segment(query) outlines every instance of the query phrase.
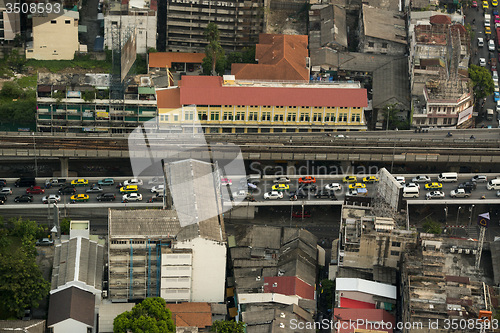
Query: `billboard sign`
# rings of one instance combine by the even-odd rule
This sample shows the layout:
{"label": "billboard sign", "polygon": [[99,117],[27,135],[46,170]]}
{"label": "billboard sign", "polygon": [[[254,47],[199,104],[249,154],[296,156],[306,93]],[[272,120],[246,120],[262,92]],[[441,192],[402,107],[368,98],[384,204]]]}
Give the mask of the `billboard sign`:
{"label": "billboard sign", "polygon": [[471,106],[458,114],[458,119],[457,126],[468,120],[472,118],[473,112],[473,106]]}
{"label": "billboard sign", "polygon": [[490,220],[490,216],[489,213],[483,213],[485,214],[481,214],[478,216],[478,220],[477,224],[481,227],[485,227],[486,229],[489,225]]}
{"label": "billboard sign", "polygon": [[121,51],[121,81],[122,83],[133,65],[136,59],[136,49],[137,51],[136,42],[136,31],[134,31],[124,45]]}

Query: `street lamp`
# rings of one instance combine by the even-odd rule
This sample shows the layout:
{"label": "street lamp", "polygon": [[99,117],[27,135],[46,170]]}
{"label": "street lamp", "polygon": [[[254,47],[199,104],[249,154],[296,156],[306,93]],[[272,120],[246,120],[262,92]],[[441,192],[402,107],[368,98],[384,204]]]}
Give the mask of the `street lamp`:
{"label": "street lamp", "polygon": [[37,160],[36,145],[35,138],[35,134],[36,133],[32,132],[33,142],[34,150],[35,166],[35,178],[39,177],[38,176]]}
{"label": "street lamp", "polygon": [[457,212],[456,226],[457,225],[458,225],[459,214],[460,210],[460,209],[463,207],[459,206]]}
{"label": "street lamp", "polygon": [[447,219],[448,207],[446,207],[444,208],[445,214],[445,222]]}
{"label": "street lamp", "polygon": [[473,210],[475,206],[476,205],[472,205],[469,209],[470,213],[470,217],[468,226],[470,229],[472,219],[473,211]]}

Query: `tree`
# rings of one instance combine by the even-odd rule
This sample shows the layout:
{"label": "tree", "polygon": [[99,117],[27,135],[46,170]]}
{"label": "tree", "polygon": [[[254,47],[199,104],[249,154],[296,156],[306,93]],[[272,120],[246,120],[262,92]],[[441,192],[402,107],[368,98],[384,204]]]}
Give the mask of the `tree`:
{"label": "tree", "polygon": [[237,322],[233,320],[229,321],[219,321],[219,320],[214,322],[211,328],[211,332],[224,333],[244,333],[245,331],[244,326],[245,328],[245,324],[241,321]]}
{"label": "tree", "polygon": [[441,224],[429,218],[426,218],[424,223],[422,227],[424,232],[426,233],[441,234],[442,232]]}
{"label": "tree", "polygon": [[115,318],[113,324],[113,329],[114,333],[141,333],[145,332],[152,333],[171,333],[175,332],[175,327],[170,310],[166,308],[164,299],[159,297],[148,298],[133,307],[131,311],[124,312]]}
{"label": "tree", "polygon": [[69,234],[70,230],[70,225],[71,219],[69,218],[63,218],[60,223],[60,227],[62,235],[63,234]]}
{"label": "tree", "polygon": [[468,70],[470,79],[471,79],[474,88],[476,99],[480,99],[493,94],[494,90],[494,85],[492,77],[490,71],[484,67],[473,65],[471,65]]}
{"label": "tree", "polygon": [[389,129],[395,129],[397,126],[399,122],[397,119],[397,114],[400,110],[397,108],[397,104],[387,104],[382,110],[382,114],[384,119],[383,124],[383,125],[386,130]]}
{"label": "tree", "polygon": [[224,56],[224,51],[220,44],[220,33],[217,26],[214,22],[210,22],[207,26],[205,33],[205,37],[207,38],[208,44],[205,49],[206,56],[211,58],[212,69],[211,74],[216,76],[216,66],[218,59]]}
{"label": "tree", "polygon": [[4,223],[2,218],[0,230],[0,310],[2,318],[8,318],[12,316],[21,316],[25,308],[38,306],[38,302],[47,295],[50,289],[50,283],[43,278],[42,273],[36,263],[36,257],[35,238],[42,232],[43,228],[39,227],[36,222],[28,220],[16,219],[11,219],[8,223]]}

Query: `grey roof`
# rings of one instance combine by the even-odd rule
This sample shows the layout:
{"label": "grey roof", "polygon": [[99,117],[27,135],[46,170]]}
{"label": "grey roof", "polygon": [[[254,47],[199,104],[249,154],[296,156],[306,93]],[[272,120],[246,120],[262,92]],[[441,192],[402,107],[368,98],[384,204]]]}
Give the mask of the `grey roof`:
{"label": "grey roof", "polygon": [[383,40],[391,41],[396,43],[407,44],[407,37],[405,20],[403,18],[399,13],[395,11],[376,8],[371,6],[363,5],[362,8],[362,12],[364,35],[367,36]]}
{"label": "grey roof", "polygon": [[[68,282],[75,281],[80,281],[98,290],[101,290],[102,280],[104,254],[104,249],[102,245],[83,237],[77,237],[56,246],[55,250],[51,287],[52,290],[64,285]],[[81,254],[77,257],[77,253]]]}
{"label": "grey roof", "polygon": [[336,44],[347,49],[347,39],[346,16],[345,9],[338,6],[333,5],[313,5],[310,12],[310,24],[309,41],[310,49],[314,49],[326,46],[334,47]]}
{"label": "grey roof", "polygon": [[32,319],[28,321],[18,320],[0,320],[0,332],[12,332],[35,333],[45,333],[45,320],[37,319]]}
{"label": "grey roof", "polygon": [[311,56],[311,66],[318,66],[329,67],[332,69],[338,69],[350,71],[372,72],[391,61],[400,58],[400,56],[396,56],[373,54],[350,52],[335,52],[334,50],[326,48],[320,48],[322,49],[311,50],[310,54]]}
{"label": "grey roof", "polygon": [[216,315],[217,314],[227,315],[227,306],[226,304],[210,303],[212,314]]}
{"label": "grey roof", "polygon": [[281,241],[285,244],[290,241],[295,241],[293,240],[299,239],[306,244],[312,248],[316,249],[317,243],[317,237],[308,231],[304,229],[292,228],[284,228],[283,233],[283,241]]}
{"label": "grey roof", "polygon": [[104,87],[109,87],[111,80],[111,75],[103,73],[101,74],[87,73],[89,74],[62,74],[42,73],[38,73],[38,85],[70,85]]}
{"label": "grey roof", "polygon": [[254,248],[279,249],[281,240],[281,228],[277,227],[261,226],[238,226],[236,229],[236,246],[250,246]]}
{"label": "grey roof", "polygon": [[113,322],[116,317],[120,314],[124,312],[129,311],[135,306],[135,303],[102,303],[99,307],[99,333],[113,333]]}
{"label": "grey roof", "polygon": [[110,209],[108,216],[109,224],[109,234],[110,238],[118,238],[131,237],[135,238],[142,237],[146,238],[155,236],[164,237],[168,236],[175,237],[181,228],[175,211],[171,210],[135,210],[131,211],[125,210],[116,210]]}
{"label": "grey roof", "polygon": [[91,293],[75,287],[70,287],[57,292],[50,296],[49,308],[48,313],[47,326],[50,327],[58,323],[71,318],[85,324],[90,327],[94,327],[95,296]]}
{"label": "grey roof", "polygon": [[382,108],[389,104],[399,104],[403,110],[410,110],[410,100],[408,68],[408,64],[407,57],[400,57],[399,59],[395,59],[380,67],[373,72],[373,108]]}
{"label": "grey roof", "polygon": [[[388,10],[392,10],[398,8],[399,4],[399,0],[364,0],[363,3],[376,8]],[[426,1],[429,3],[429,0]],[[411,2],[416,1],[414,0]]]}

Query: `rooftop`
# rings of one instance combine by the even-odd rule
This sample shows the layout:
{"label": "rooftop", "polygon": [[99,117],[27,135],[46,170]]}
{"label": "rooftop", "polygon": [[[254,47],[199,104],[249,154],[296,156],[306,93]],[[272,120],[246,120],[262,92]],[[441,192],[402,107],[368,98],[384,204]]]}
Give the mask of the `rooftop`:
{"label": "rooftop", "polygon": [[172,210],[151,210],[147,209],[141,210],[134,210],[132,215],[131,211],[110,209],[108,214],[109,228],[109,234],[110,238],[121,237],[129,237],[131,236],[135,238],[142,237],[146,238],[151,237],[175,237],[181,228],[176,212]]}
{"label": "rooftop", "polygon": [[200,329],[212,326],[212,312],[210,304],[206,303],[187,302],[185,303],[173,304],[167,303],[165,307],[172,312],[172,318],[174,322],[177,327],[190,327],[194,326]]}
{"label": "rooftop", "polygon": [[407,38],[405,21],[402,14],[401,14],[396,11],[380,9],[366,5],[362,5],[364,35],[378,39],[391,41],[396,43],[405,44],[407,43],[406,38]]}
{"label": "rooftop", "polygon": [[92,293],[82,290],[76,287],[71,287],[57,292],[51,295],[50,298],[47,323],[47,327],[50,327],[65,320],[70,319],[83,323],[90,327],[94,327],[94,319],[95,297]]}
{"label": "rooftop", "polygon": [[393,299],[397,299],[396,287],[391,285],[380,283],[362,279],[354,278],[336,278],[336,291],[356,291],[372,295],[377,296]]}

